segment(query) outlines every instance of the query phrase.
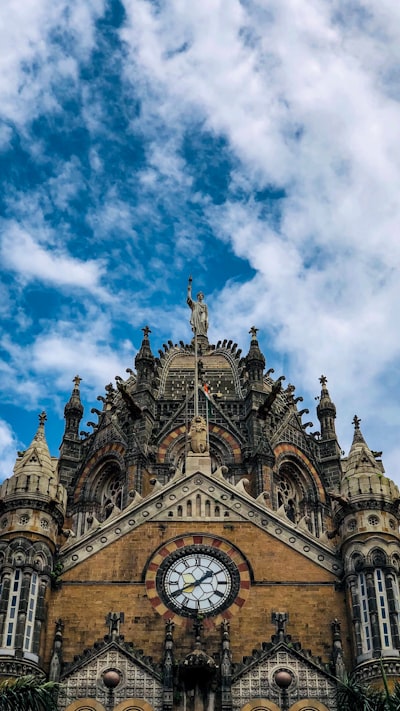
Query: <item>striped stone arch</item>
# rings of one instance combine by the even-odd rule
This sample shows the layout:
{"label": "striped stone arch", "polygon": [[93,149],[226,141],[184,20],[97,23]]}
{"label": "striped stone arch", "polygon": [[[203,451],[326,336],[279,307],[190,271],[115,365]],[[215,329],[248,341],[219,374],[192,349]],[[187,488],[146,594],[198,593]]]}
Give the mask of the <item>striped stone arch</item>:
{"label": "striped stone arch", "polygon": [[89,477],[92,473],[95,470],[104,462],[115,460],[121,467],[123,463],[123,456],[125,452],[125,446],[119,442],[113,442],[105,445],[95,452],[95,454],[89,459],[80,475],[74,494],[74,501],[78,502],[81,497],[83,488],[86,484]]}
{"label": "striped stone arch", "polygon": [[106,711],[105,707],[99,702],[94,699],[88,698],[81,698],[83,699],[78,699],[73,702],[67,707],[66,707],[65,711]]}
{"label": "striped stone arch", "polygon": [[326,494],[322,482],[318,473],[314,466],[307,456],[298,448],[294,445],[288,443],[278,444],[274,451],[278,470],[285,460],[289,463],[294,463],[301,467],[301,464],[312,478],[314,480],[318,493],[319,498],[322,503],[326,504]]}
{"label": "striped stone arch", "polygon": [[154,711],[153,708],[146,700],[138,698],[131,698],[133,699],[128,699],[121,702],[118,705],[114,707],[114,711]]}
{"label": "striped stone arch", "polygon": [[281,711],[279,707],[273,702],[267,699],[261,698],[256,698],[246,703],[241,709],[241,711]]}
{"label": "striped stone arch", "polygon": [[324,704],[317,700],[313,699],[305,699],[298,701],[292,705],[289,709],[289,711],[329,711],[328,707]]}

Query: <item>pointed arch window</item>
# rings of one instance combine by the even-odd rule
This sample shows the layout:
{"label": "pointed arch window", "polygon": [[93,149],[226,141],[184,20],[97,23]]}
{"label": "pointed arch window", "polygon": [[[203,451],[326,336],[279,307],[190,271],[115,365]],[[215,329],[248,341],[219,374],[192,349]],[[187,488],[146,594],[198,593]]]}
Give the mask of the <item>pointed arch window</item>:
{"label": "pointed arch window", "polygon": [[[397,635],[399,626],[399,611],[397,602],[395,610],[390,610],[385,574],[383,568],[377,568],[367,574],[362,571],[358,577],[358,587],[361,611],[361,625],[362,647],[363,654],[368,654],[372,652],[373,644],[372,638],[373,618],[376,614],[377,623],[374,633],[379,640],[379,647],[383,652],[397,648],[392,634]],[[394,601],[398,601],[399,597],[399,590],[397,576],[392,576],[391,583],[394,593],[393,597]]]}
{"label": "pointed arch window", "polygon": [[36,573],[33,573],[31,579],[28,600],[26,619],[23,648],[24,652],[32,652],[34,626],[35,617],[38,595],[38,577]]}
{"label": "pointed arch window", "polygon": [[14,571],[12,579],[10,591],[10,595],[7,613],[5,632],[5,647],[10,648],[14,647],[18,611],[20,599],[22,578],[22,574],[20,568]]}
{"label": "pointed arch window", "polygon": [[104,512],[105,518],[109,518],[111,514],[122,509],[122,504],[123,486],[122,475],[118,472],[117,474],[109,478],[103,490],[102,497],[102,507]]}

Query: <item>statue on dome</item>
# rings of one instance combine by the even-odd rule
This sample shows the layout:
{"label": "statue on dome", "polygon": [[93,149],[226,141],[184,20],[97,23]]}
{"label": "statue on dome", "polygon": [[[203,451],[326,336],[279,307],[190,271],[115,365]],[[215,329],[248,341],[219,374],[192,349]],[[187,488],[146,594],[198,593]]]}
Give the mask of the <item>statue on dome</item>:
{"label": "statue on dome", "polygon": [[190,322],[194,334],[198,336],[203,336],[207,337],[208,323],[208,310],[207,306],[204,302],[204,295],[202,291],[197,294],[197,301],[192,300],[192,277],[190,276],[188,281],[187,298],[187,303],[191,310],[191,315]]}

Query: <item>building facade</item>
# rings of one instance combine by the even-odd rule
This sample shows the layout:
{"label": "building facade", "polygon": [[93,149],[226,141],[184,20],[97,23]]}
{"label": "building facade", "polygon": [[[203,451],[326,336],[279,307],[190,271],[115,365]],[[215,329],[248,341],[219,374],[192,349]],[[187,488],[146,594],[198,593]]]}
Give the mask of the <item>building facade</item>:
{"label": "building facade", "polygon": [[195,302],[188,291],[193,338],[190,343],[168,341],[154,356],[147,326],[133,369],[106,386],[88,432],[80,430],[83,413],[78,375],[65,410],[65,429],[58,460],[50,456],[45,436],[45,413],[40,414],[39,427],[29,448],[18,455],[13,474],[1,486],[0,535],[0,672],[3,677],[35,672],[62,682],[59,711],[254,711],[335,711],[336,680],[354,669],[361,681],[376,682],[383,667],[390,678],[400,674],[399,597],[399,490],[385,475],[379,453],[369,450],[355,416],[353,445],[344,458],[335,433],[336,410],[323,375],[317,410],[319,432],[313,431],[294,387],[267,367],[253,327],[245,356],[232,340],[208,343],[208,311],[201,293]]}

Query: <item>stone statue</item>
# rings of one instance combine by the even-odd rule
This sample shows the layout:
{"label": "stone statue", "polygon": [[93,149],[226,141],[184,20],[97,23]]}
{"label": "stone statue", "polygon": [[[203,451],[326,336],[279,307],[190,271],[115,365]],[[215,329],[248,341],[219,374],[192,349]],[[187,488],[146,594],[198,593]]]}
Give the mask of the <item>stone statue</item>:
{"label": "stone statue", "polygon": [[190,444],[192,452],[198,454],[203,454],[208,451],[207,436],[207,428],[206,423],[203,417],[197,415],[192,419],[189,435]]}
{"label": "stone statue", "polygon": [[204,302],[204,295],[201,291],[197,295],[197,301],[193,301],[192,296],[192,278],[190,275],[188,282],[187,303],[192,311],[190,321],[192,328],[194,334],[198,336],[207,336],[208,324],[208,310],[207,306]]}

